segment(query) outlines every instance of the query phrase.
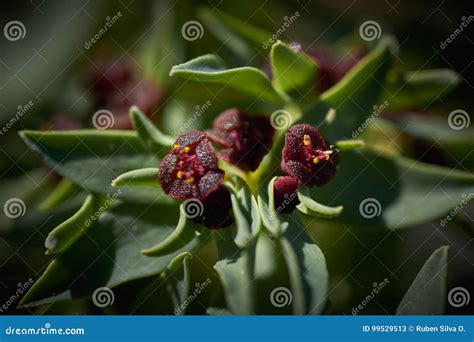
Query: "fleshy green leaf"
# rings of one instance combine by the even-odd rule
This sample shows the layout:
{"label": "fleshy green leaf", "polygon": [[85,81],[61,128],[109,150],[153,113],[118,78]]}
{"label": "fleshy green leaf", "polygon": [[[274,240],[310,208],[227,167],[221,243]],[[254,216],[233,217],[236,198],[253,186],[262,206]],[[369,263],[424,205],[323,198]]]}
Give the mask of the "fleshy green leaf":
{"label": "fleshy green leaf", "polygon": [[421,269],[397,308],[397,315],[441,315],[444,311],[446,296],[446,291],[448,252],[449,246],[443,246],[433,252]]}
{"label": "fleshy green leaf", "polygon": [[107,287],[112,288],[125,282],[151,276],[164,271],[175,257],[184,252],[193,252],[205,239],[204,235],[172,253],[161,257],[152,258],[141,255],[140,250],[149,246],[150,241],[158,241],[166,239],[172,231],[172,225],[178,220],[176,207],[162,205],[143,205],[128,203],[124,203],[112,207],[103,215],[68,249],[53,259],[43,274],[34,284],[21,301],[21,305],[30,306],[91,295],[98,287]]}
{"label": "fleshy green leaf", "polygon": [[277,214],[275,207],[274,200],[274,192],[273,185],[277,177],[273,177],[270,181],[266,190],[264,187],[260,187],[258,195],[258,207],[259,207],[263,225],[276,237],[280,235],[282,231],[282,226]]}
{"label": "fleshy green leaf", "polygon": [[211,54],[207,54],[191,60],[185,63],[174,66],[169,74],[172,76],[180,76],[184,78],[201,82],[207,82],[223,84],[251,95],[272,101],[281,101],[282,97],[278,94],[265,74],[261,70],[251,67],[243,67],[228,69],[218,57]]}
{"label": "fleshy green leaf", "polygon": [[145,169],[140,169],[127,172],[121,175],[112,181],[112,186],[116,187],[119,186],[159,186],[158,176],[159,168],[143,168]]}
{"label": "fleshy green leaf", "polygon": [[157,154],[159,157],[163,157],[167,153],[169,149],[172,145],[175,139],[162,133],[136,106],[132,106],[130,110],[130,114],[133,126],[146,149]]}
{"label": "fleshy green leaf", "polygon": [[51,231],[47,237],[45,242],[45,246],[47,249],[46,254],[56,254],[64,251],[68,248],[85,233],[92,223],[91,219],[97,219],[93,217],[105,203],[105,198],[89,195],[84,202],[80,209],[70,218]]}
{"label": "fleshy green leaf", "polygon": [[[156,167],[159,163],[155,156],[145,151],[136,133],[128,131],[116,131],[81,130],[77,131],[55,131],[51,132],[25,131],[21,132],[22,137],[30,148],[39,153],[54,170],[63,176],[70,179],[74,182],[90,192],[111,195],[117,192],[117,188],[111,187],[111,182],[120,175],[131,170],[149,167]],[[133,188],[123,187],[120,199],[124,201],[147,203],[158,201],[170,201],[159,187],[147,187]]]}
{"label": "fleshy green leaf", "polygon": [[315,92],[314,87],[318,72],[318,68],[315,62],[307,55],[303,52],[293,48],[279,41],[273,45],[270,53],[272,70],[272,80],[275,87],[281,91],[298,98],[311,98]]}
{"label": "fleshy green leaf", "polygon": [[335,145],[340,151],[344,151],[361,148],[365,146],[365,144],[363,140],[359,140],[357,139],[355,140],[341,140],[336,142]]}
{"label": "fleshy green leaf", "polygon": [[310,192],[307,186],[301,185],[298,190],[298,197],[301,203],[296,206],[302,212],[308,215],[319,217],[323,217],[328,218],[336,217],[340,215],[343,209],[343,206],[333,207],[326,206],[319,203],[314,200],[310,197]]}
{"label": "fleshy green leaf", "polygon": [[61,179],[59,183],[56,186],[51,192],[46,199],[43,200],[39,206],[41,210],[45,210],[46,211],[50,210],[67,201],[76,195],[80,194],[80,187],[75,184],[68,179]]}
{"label": "fleshy green leaf", "polygon": [[433,70],[423,70],[392,74],[388,78],[384,93],[379,98],[383,101],[387,100],[390,104],[389,109],[392,111],[403,109],[416,108],[430,104],[439,98],[451,92],[460,83],[460,79],[457,73],[449,69],[437,69]]}
{"label": "fleshy green leaf", "polygon": [[182,203],[180,207],[180,215],[178,223],[174,231],[164,240],[152,247],[142,250],[142,253],[149,256],[157,256],[166,255],[174,252],[182,248],[188,244],[201,235],[201,230],[199,225],[194,223],[191,219],[187,217],[186,208],[186,203]]}
{"label": "fleshy green leaf", "polygon": [[236,232],[234,240],[238,247],[245,247],[252,239],[256,237],[261,227],[261,219],[257,201],[246,184],[242,182],[238,182],[237,188],[231,183],[228,182],[224,184],[231,192],[231,196],[233,215],[235,220]]}

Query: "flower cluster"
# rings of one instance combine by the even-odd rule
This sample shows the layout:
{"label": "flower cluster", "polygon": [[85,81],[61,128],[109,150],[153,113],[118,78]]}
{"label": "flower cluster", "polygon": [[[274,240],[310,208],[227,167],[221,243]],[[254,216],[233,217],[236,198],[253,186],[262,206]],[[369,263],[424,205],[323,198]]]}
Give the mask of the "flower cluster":
{"label": "flower cluster", "polygon": [[[225,175],[218,165],[218,159],[235,165],[246,171],[256,171],[264,156],[272,149],[274,131],[267,116],[259,115],[251,115],[236,109],[229,109],[218,116],[214,121],[213,128],[207,131],[191,131],[180,135],[166,156],[162,159],[159,170],[159,180],[165,193],[178,200],[197,199],[203,204],[203,213],[192,220],[213,229],[229,226],[232,222],[230,194],[221,184]],[[292,127],[286,132],[281,164],[281,168],[288,175],[277,178],[274,184],[274,200],[278,213],[291,213],[299,203],[297,190],[300,183],[309,186],[321,186],[330,181],[335,174],[339,156],[333,146],[329,146],[316,129],[308,124],[299,124]],[[221,149],[216,153],[211,141]]]}

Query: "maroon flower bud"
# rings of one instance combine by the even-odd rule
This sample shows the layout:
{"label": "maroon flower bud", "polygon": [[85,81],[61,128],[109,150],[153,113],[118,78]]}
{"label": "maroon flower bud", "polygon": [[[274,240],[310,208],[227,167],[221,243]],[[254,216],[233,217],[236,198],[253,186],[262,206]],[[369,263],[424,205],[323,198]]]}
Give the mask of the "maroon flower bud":
{"label": "maroon flower bud", "polygon": [[229,191],[222,187],[220,187],[214,191],[202,201],[202,211],[199,216],[192,215],[192,220],[197,223],[205,226],[211,229],[217,229],[227,227],[233,223],[233,218],[230,212],[232,206]]}
{"label": "maroon flower bud", "polygon": [[217,167],[217,159],[213,148],[205,133],[201,131],[191,131],[179,136],[170,151],[161,161],[159,171],[159,180],[164,191],[175,199],[185,199],[194,198],[203,200],[218,188],[224,176],[224,172]]}
{"label": "maroon flower bud", "polygon": [[115,59],[111,58],[109,59],[103,59],[96,61],[97,68],[93,71],[88,73],[87,82],[90,85],[95,96],[98,97],[100,102],[112,93],[120,89],[122,85],[132,79],[134,72],[133,62],[129,59]]}
{"label": "maroon flower bud", "polygon": [[297,194],[299,182],[298,180],[290,176],[283,176],[277,178],[274,183],[273,187],[274,193],[274,198],[275,210],[277,214],[284,213],[291,213],[300,202]]}
{"label": "maroon flower bud", "polygon": [[282,152],[282,161],[281,166],[283,171],[295,178],[307,186],[320,186],[326,184],[332,179],[336,172],[336,167],[338,163],[338,157],[337,152],[333,146],[328,146],[323,138],[315,128],[307,124],[299,124],[290,128],[285,135],[285,145]]}
{"label": "maroon flower bud", "polygon": [[268,117],[261,115],[251,116],[237,109],[229,109],[220,114],[214,121],[213,128],[207,132],[211,139],[222,147],[218,154],[219,158],[229,163],[235,164],[244,170],[251,171],[256,170],[263,158],[269,151],[272,147],[274,130]]}

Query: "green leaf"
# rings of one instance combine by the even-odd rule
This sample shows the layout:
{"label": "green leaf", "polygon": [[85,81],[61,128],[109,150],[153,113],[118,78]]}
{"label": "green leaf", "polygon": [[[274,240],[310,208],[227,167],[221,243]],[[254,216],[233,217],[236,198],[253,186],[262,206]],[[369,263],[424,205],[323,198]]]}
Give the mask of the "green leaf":
{"label": "green leaf", "polygon": [[169,150],[173,143],[175,139],[162,133],[136,106],[130,107],[130,114],[133,126],[146,149],[152,152],[157,154],[159,157],[163,157]]}
{"label": "green leaf", "polygon": [[261,70],[251,67],[241,67],[228,69],[218,57],[211,54],[207,54],[191,60],[185,63],[174,66],[170,72],[170,76],[178,76],[195,81],[217,83],[230,86],[235,89],[251,95],[259,97],[265,100],[276,101],[282,101],[282,98],[273,87],[270,81],[267,77]]}
{"label": "green leaf", "polygon": [[315,94],[314,87],[318,72],[318,68],[315,62],[307,55],[303,52],[295,49],[278,40],[272,47],[270,55],[271,60],[273,83],[276,89],[299,98],[312,98],[311,94]]}
{"label": "green leaf", "polygon": [[149,246],[150,241],[158,241],[166,239],[172,231],[171,227],[178,218],[174,207],[162,205],[143,205],[128,203],[123,203],[112,207],[103,215],[71,247],[53,259],[43,274],[35,283],[21,301],[22,306],[31,306],[63,300],[87,296],[93,293],[96,288],[105,286],[111,288],[132,280],[148,277],[166,270],[171,261],[183,252],[193,252],[206,239],[203,235],[173,253],[161,257],[151,258],[141,255],[140,250]]}
{"label": "green leaf", "polygon": [[164,240],[150,248],[144,249],[141,252],[146,255],[151,256],[158,256],[170,254],[182,248],[201,235],[202,230],[199,225],[194,223],[191,219],[187,217],[188,215],[186,211],[186,203],[180,204],[180,215],[178,223],[173,233]]}
{"label": "green leaf", "polygon": [[397,315],[443,315],[446,297],[446,290],[448,254],[449,246],[443,246],[433,252],[421,269],[397,308]]}
{"label": "green leaf", "polygon": [[159,168],[143,168],[145,169],[140,169],[127,172],[114,179],[111,184],[115,187],[120,186],[159,186],[158,176]]}
{"label": "green leaf", "polygon": [[352,131],[356,130],[366,119],[372,111],[374,106],[383,90],[383,84],[391,64],[392,56],[391,48],[392,42],[389,38],[380,39],[379,45],[367,55],[336,84],[319,96],[321,100],[302,114],[301,122],[309,123],[315,126],[322,125],[329,110],[333,108],[338,112],[329,132],[326,137],[333,141],[344,139],[350,139]]}
{"label": "green leaf", "polygon": [[273,185],[277,177],[273,177],[270,181],[265,192],[264,186],[259,188],[258,197],[258,205],[263,225],[272,233],[274,237],[278,237],[281,233],[283,228],[279,219],[277,211],[275,207],[274,200],[274,192]]}
{"label": "green leaf", "polygon": [[257,202],[250,189],[244,182],[238,182],[237,189],[231,182],[226,182],[224,185],[230,190],[233,214],[235,221],[236,230],[234,240],[237,245],[242,248],[248,245],[249,242],[256,237],[261,227],[261,218]]}
{"label": "green leaf", "polygon": [[80,187],[75,184],[68,179],[61,179],[60,181],[47,197],[43,200],[39,206],[41,210],[48,211],[60,205],[69,200],[80,192]]}
{"label": "green leaf", "polygon": [[[136,133],[128,131],[117,131],[80,130],[76,131],[55,131],[51,132],[25,131],[20,133],[27,145],[42,156],[55,171],[79,185],[90,192],[106,195],[113,195],[118,189],[111,186],[111,182],[120,175],[128,171],[148,167],[156,167],[159,163],[158,159],[144,149]],[[144,187],[136,188],[122,187],[121,200],[125,201],[147,203],[158,201],[171,202],[159,187]]]}
{"label": "green leaf", "polygon": [[302,212],[308,215],[319,217],[331,218],[339,216],[343,210],[343,206],[333,207],[326,206],[319,203],[312,199],[311,197],[309,188],[303,185],[301,185],[298,190],[298,199],[300,200],[300,204],[297,205],[297,208]]}
{"label": "green leaf", "polygon": [[106,202],[105,198],[89,195],[84,202],[80,209],[70,218],[51,231],[48,235],[45,242],[45,246],[47,249],[46,254],[56,254],[64,251],[68,248],[84,234],[91,224],[91,220],[97,219],[94,215],[99,212],[99,210]]}
{"label": "green leaf", "polygon": [[361,148],[365,146],[365,144],[363,140],[357,140],[359,139],[351,140],[353,139],[349,140],[341,140],[336,142],[335,145],[340,151],[344,151]]}
{"label": "green leaf", "polygon": [[175,257],[170,263],[166,269],[147,286],[141,290],[137,297],[131,305],[131,310],[133,314],[149,314],[150,311],[159,309],[159,314],[176,314],[180,315],[185,313],[187,308],[184,304],[190,295],[190,269],[189,260],[192,256],[189,252],[185,252]]}
{"label": "green leaf", "polygon": [[239,315],[242,314],[251,314],[256,312],[256,290],[255,285],[252,281],[253,275],[253,265],[254,259],[249,249],[240,249],[234,244],[232,233],[230,229],[222,229],[214,232],[213,231],[218,250],[218,261],[214,266],[221,280],[228,305],[232,313]]}
{"label": "green leaf", "polygon": [[386,100],[390,103],[390,111],[396,111],[401,109],[416,108],[430,104],[438,99],[454,90],[460,82],[459,74],[449,69],[436,69],[434,70],[425,70],[394,73],[389,75],[385,90],[380,96],[382,102]]}
{"label": "green leaf", "polygon": [[294,314],[321,314],[325,307],[328,298],[329,276],[324,255],[320,249],[311,239],[308,235],[302,223],[298,218],[287,215],[289,218],[289,227],[286,229],[281,241],[283,249],[283,253],[286,259],[292,286],[293,300]]}

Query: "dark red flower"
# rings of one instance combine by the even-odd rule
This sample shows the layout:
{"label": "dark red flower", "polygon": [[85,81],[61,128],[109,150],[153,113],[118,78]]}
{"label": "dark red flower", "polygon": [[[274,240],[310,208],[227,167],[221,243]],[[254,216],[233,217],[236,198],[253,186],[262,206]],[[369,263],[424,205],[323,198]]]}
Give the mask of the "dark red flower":
{"label": "dark red flower", "polygon": [[282,152],[282,161],[281,166],[284,172],[297,179],[304,184],[308,186],[320,186],[326,184],[332,179],[336,172],[336,167],[338,163],[338,155],[336,150],[331,146],[328,147],[324,139],[315,128],[307,124],[299,124],[290,128],[285,135],[285,145]]}
{"label": "dark red flower", "polygon": [[203,200],[210,195],[213,191],[217,190],[224,176],[224,172],[217,167],[217,159],[213,148],[205,133],[201,131],[191,131],[179,136],[170,151],[161,161],[159,171],[159,180],[165,192],[174,198],[179,200],[193,198]]}
{"label": "dark red flower", "polygon": [[215,119],[213,125],[213,129],[209,130],[208,134],[211,139],[222,147],[218,154],[219,158],[227,162],[237,165],[243,170],[252,171],[256,170],[263,158],[269,151],[272,147],[274,130],[268,117],[261,115],[250,115],[235,108],[226,110]]}
{"label": "dark red flower", "polygon": [[202,212],[199,216],[192,217],[192,220],[197,223],[206,226],[207,228],[216,229],[227,227],[233,223],[233,218],[230,212],[232,206],[229,191],[222,187],[220,187],[214,191],[202,201]]}
{"label": "dark red flower", "polygon": [[297,194],[299,182],[298,180],[290,176],[283,176],[276,179],[273,186],[274,194],[275,211],[279,214],[282,213],[291,213],[300,202]]}

